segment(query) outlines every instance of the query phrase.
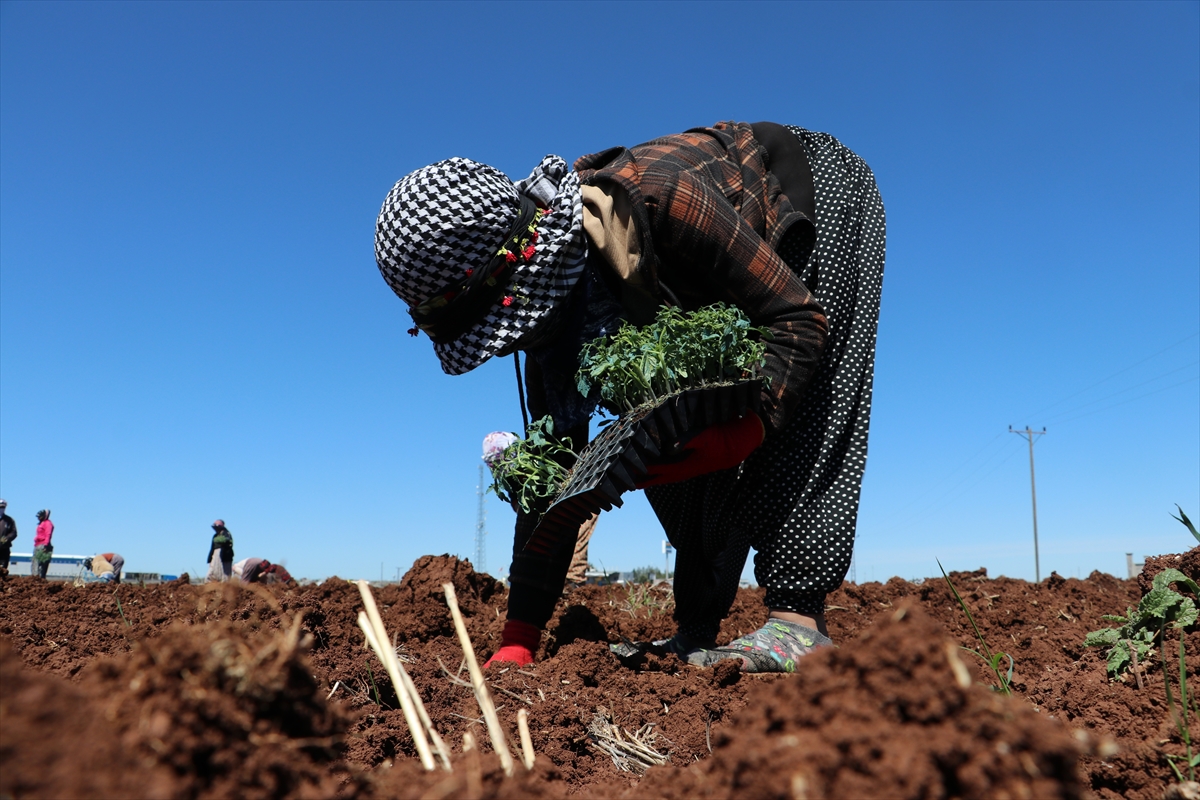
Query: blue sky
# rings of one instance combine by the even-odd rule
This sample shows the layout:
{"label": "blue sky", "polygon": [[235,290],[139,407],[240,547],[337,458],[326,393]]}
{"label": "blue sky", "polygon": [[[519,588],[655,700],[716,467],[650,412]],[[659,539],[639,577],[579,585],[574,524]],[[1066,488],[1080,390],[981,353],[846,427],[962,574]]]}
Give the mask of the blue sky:
{"label": "blue sky", "polygon": [[[1170,516],[1176,502],[1200,518],[1200,3],[1120,4],[543,4],[1,3],[0,8],[0,490],[22,531],[15,550],[29,550],[37,508],[52,508],[59,553],[121,552],[132,571],[202,571],[213,517],[226,519],[239,553],[285,562],[298,576],[393,577],[424,552],[472,555],[480,438],[521,424],[510,360],[493,361],[465,377],[444,376],[426,339],[409,339],[406,310],[378,275],[371,248],[374,218],[389,187],[406,172],[446,156],[469,156],[522,178],[544,153],[576,156],[721,120],[772,120],[830,132],[872,165],[888,212],[888,246],[870,448],[854,569],[858,580],[937,575],[937,564],[1033,578],[1028,446],[1006,427],[1048,428],[1035,445],[1042,574],[1085,575],[1093,569],[1124,575],[1124,553],[1180,552],[1194,542]],[[599,522],[592,558],[611,570],[661,562],[661,531],[640,494]],[[489,567],[499,573],[511,546],[511,510],[488,497]]]}

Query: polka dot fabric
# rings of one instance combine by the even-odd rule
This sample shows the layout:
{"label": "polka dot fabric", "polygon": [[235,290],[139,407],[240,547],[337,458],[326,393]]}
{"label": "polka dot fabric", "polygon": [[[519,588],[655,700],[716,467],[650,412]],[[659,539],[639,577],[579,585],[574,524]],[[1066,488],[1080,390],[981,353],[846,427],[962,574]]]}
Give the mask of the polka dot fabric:
{"label": "polka dot fabric", "polygon": [[863,160],[829,135],[788,126],[802,142],[811,165],[815,189],[817,242],[806,264],[797,264],[797,253],[780,252],[825,309],[830,328],[824,354],[795,418],[737,469],[711,474],[680,484],[645,490],[677,553],[675,581],[676,617],[681,632],[698,641],[711,642],[731,606],[750,547],[755,548],[755,578],[766,590],[766,605],[809,615],[823,613],[826,594],[840,585],[851,562],[862,477],[865,470],[875,350],[885,251],[885,213],[873,175]]}

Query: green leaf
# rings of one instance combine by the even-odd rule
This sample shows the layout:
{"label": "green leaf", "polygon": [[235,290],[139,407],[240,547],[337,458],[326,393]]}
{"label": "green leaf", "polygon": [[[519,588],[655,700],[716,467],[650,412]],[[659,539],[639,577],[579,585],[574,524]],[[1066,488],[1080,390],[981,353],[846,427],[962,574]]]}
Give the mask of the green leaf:
{"label": "green leaf", "polygon": [[1163,620],[1167,619],[1171,611],[1184,597],[1178,593],[1168,588],[1154,588],[1144,596],[1139,603],[1138,611],[1141,616]]}
{"label": "green leaf", "polygon": [[1116,644],[1120,638],[1118,630],[1110,628],[1090,632],[1085,636],[1084,643],[1085,646],[1111,646]]}
{"label": "green leaf", "polygon": [[1175,628],[1186,628],[1195,624],[1198,617],[1198,612],[1196,604],[1190,598],[1184,597],[1180,604],[1175,618],[1172,623]]}
{"label": "green leaf", "polygon": [[1109,672],[1114,675],[1119,674],[1124,666],[1130,662],[1128,646],[1124,642],[1120,642],[1109,652],[1107,660],[1107,668]]}
{"label": "green leaf", "polygon": [[1200,542],[1200,533],[1184,512],[1180,506],[1176,504],[1177,509],[1179,513],[1178,516],[1172,514],[1171,516],[1186,526],[1192,535]]}
{"label": "green leaf", "polygon": [[1171,583],[1180,583],[1200,597],[1200,586],[1194,581],[1178,570],[1173,568],[1168,568],[1156,574],[1153,580],[1153,589],[1160,589],[1168,588]]}

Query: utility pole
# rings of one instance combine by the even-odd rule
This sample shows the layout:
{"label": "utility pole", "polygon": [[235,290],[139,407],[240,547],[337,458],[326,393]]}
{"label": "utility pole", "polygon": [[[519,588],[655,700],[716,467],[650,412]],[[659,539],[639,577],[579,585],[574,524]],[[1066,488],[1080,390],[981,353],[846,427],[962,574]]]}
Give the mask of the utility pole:
{"label": "utility pole", "polygon": [[670,556],[674,549],[670,542],[666,540],[662,540],[662,551],[664,555],[664,578],[671,578],[669,566]]}
{"label": "utility pole", "polygon": [[1035,581],[1040,584],[1040,563],[1038,543],[1037,511],[1036,500],[1036,491],[1033,448],[1035,436],[1045,435],[1046,431],[1045,427],[1039,432],[1031,430],[1028,425],[1025,430],[1013,430],[1011,424],[1008,431],[1028,439],[1030,464],[1034,546],[1035,556]]}
{"label": "utility pole", "polygon": [[484,500],[485,491],[484,478],[484,466],[479,464],[479,481],[477,489],[478,509],[475,536],[475,559],[474,567],[477,572],[482,573],[487,572],[486,553],[485,505]]}

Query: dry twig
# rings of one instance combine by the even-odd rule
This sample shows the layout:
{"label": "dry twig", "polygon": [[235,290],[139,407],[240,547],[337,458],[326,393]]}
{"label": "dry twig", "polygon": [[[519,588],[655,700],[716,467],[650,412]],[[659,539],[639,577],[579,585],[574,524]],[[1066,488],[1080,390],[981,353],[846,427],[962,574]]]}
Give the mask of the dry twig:
{"label": "dry twig", "polygon": [[641,775],[652,766],[665,764],[670,756],[659,752],[653,748],[659,735],[654,729],[653,724],[646,724],[633,733],[620,728],[609,720],[605,715],[597,713],[588,727],[589,738],[595,747],[608,755],[619,770]]}
{"label": "dry twig", "polygon": [[497,713],[478,663],[458,605],[453,584],[447,582],[443,587],[460,643],[463,649],[476,698],[484,715],[492,745],[500,760],[502,768],[506,776],[512,776],[514,772],[514,763],[506,742],[504,732],[500,725]]}
{"label": "dry twig", "polygon": [[535,759],[534,752],[528,722],[528,711],[525,709],[519,709],[517,716],[518,726],[524,764],[527,770],[532,770]]}
{"label": "dry twig", "polygon": [[367,581],[357,581],[366,611],[359,614],[358,622],[372,648],[387,670],[391,678],[416,747],[426,770],[432,770],[434,766],[427,738],[432,740],[445,770],[452,771],[448,749],[434,727],[414,685],[397,656],[395,648],[391,644]]}

